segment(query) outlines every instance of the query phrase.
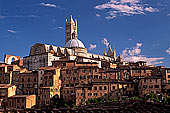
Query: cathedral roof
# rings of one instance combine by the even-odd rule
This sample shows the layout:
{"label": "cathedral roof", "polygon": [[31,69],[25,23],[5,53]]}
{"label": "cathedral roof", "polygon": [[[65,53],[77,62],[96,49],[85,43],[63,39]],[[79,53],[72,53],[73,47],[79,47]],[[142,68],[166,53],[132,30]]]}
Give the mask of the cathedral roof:
{"label": "cathedral roof", "polygon": [[68,41],[65,45],[65,47],[72,48],[72,47],[85,48],[84,44],[79,40],[77,39],[72,39]]}

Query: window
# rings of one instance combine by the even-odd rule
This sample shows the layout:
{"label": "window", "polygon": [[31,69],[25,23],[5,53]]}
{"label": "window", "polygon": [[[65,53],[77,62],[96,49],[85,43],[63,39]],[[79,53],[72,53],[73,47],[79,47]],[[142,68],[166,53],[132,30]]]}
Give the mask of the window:
{"label": "window", "polygon": [[88,96],[92,96],[92,93],[88,93]]}
{"label": "window", "polygon": [[77,93],[77,96],[79,96],[79,93]]}
{"label": "window", "polygon": [[153,85],[150,85],[149,88],[153,88]]}
{"label": "window", "polygon": [[144,79],[144,83],[146,83],[146,79]]}
{"label": "window", "polygon": [[90,75],[90,79],[93,79],[93,75]]}
{"label": "window", "polygon": [[107,86],[104,86],[104,90],[107,90]]}
{"label": "window", "polygon": [[34,78],[34,82],[36,82],[36,78]]}
{"label": "window", "polygon": [[150,79],[150,82],[152,82],[152,79]]}
{"label": "window", "polygon": [[158,88],[159,88],[159,85],[156,85],[153,87]]}
{"label": "window", "polygon": [[70,84],[70,87],[74,87],[74,84]]}
{"label": "window", "polygon": [[66,70],[66,74],[68,74],[68,70]]}
{"label": "window", "polygon": [[170,70],[167,70],[167,73],[170,73]]}
{"label": "window", "polygon": [[55,92],[57,92],[57,88],[55,88]]}
{"label": "window", "polygon": [[168,75],[168,78],[170,78],[170,75]]}
{"label": "window", "polygon": [[86,75],[84,75],[84,79],[86,79]]}
{"label": "window", "polygon": [[94,79],[98,79],[98,75],[94,75]]}
{"label": "window", "polygon": [[88,90],[92,90],[92,87],[88,87]]}
{"label": "window", "polygon": [[82,76],[80,76],[80,79],[82,79]]}
{"label": "window", "polygon": [[69,87],[69,84],[66,84],[66,87]]}
{"label": "window", "polygon": [[73,79],[75,82],[76,78],[76,77],[74,77]]}
{"label": "window", "polygon": [[133,73],[138,73],[138,70],[133,70]]}
{"label": "window", "polygon": [[73,90],[71,90],[71,93],[73,93]]}
{"label": "window", "polygon": [[49,77],[46,76],[43,78],[47,79]]}
{"label": "window", "polygon": [[94,96],[97,96],[99,94],[95,93],[94,92]]}
{"label": "window", "polygon": [[53,89],[51,89],[51,92],[53,92]]}
{"label": "window", "polygon": [[86,94],[82,93],[81,92],[81,96],[84,96]]}
{"label": "window", "polygon": [[26,79],[29,81],[27,82],[30,82],[30,78]]}
{"label": "window", "polygon": [[86,72],[86,69],[84,69],[84,72]]}
{"label": "window", "polygon": [[24,99],[22,99],[22,103],[24,103]]}
{"label": "window", "polygon": [[20,101],[21,100],[17,99],[17,103],[20,103]]}
{"label": "window", "polygon": [[99,90],[102,90],[102,86],[99,86]]}
{"label": "window", "polygon": [[147,85],[143,85],[143,88],[147,88]]}
{"label": "window", "polygon": [[99,79],[102,79],[102,76],[99,76]]}
{"label": "window", "polygon": [[96,87],[95,85],[94,90],[97,90],[97,86]]}
{"label": "window", "polygon": [[112,86],[112,90],[116,89],[115,88],[115,86]]}
{"label": "window", "polygon": [[155,80],[157,84],[157,79],[155,79]]}
{"label": "window", "polygon": [[168,80],[168,83],[170,83],[170,80]]}

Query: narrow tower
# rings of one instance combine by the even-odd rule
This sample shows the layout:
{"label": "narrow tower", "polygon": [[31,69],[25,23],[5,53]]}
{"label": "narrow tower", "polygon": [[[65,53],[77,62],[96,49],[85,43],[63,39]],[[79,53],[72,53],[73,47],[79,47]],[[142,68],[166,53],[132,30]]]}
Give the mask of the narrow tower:
{"label": "narrow tower", "polygon": [[68,23],[66,18],[65,27],[65,45],[69,40],[73,39],[77,39],[77,20],[74,21],[72,17],[72,14]]}

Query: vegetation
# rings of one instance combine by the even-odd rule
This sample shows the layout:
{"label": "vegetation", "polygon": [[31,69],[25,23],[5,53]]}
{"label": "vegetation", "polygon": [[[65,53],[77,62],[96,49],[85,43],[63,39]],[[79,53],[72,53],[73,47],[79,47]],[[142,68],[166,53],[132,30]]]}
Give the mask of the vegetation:
{"label": "vegetation", "polygon": [[[152,93],[150,93],[146,95],[145,94],[144,98],[136,97],[138,96],[131,97],[127,98],[129,97],[123,97],[119,99],[111,98],[106,99],[104,98],[93,98],[89,99],[86,101],[82,101],[82,104],[86,104],[97,103],[114,102],[122,101],[135,100],[139,100],[153,102],[157,102],[170,105],[170,96],[164,97],[162,95],[158,94],[159,95]],[[60,99],[56,99],[52,100],[54,101],[54,108],[58,108],[63,107],[72,108],[77,107],[75,103],[71,101],[69,102],[64,102]]]}
{"label": "vegetation", "polygon": [[58,108],[62,107],[71,108],[77,107],[75,103],[71,101],[69,102],[65,102],[61,99],[57,98],[58,99],[53,99],[54,103],[54,108]]}

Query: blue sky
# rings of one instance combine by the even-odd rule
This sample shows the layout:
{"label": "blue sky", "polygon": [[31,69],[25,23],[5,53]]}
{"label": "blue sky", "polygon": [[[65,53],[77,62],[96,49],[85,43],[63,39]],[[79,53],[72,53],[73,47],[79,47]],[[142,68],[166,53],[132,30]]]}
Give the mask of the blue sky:
{"label": "blue sky", "polygon": [[116,49],[117,55],[120,53],[122,54],[125,60],[133,61],[140,60],[146,60],[150,64],[162,65],[170,68],[170,1],[168,0],[0,0],[0,61],[3,61],[4,54],[17,55],[22,57],[28,55],[30,50],[31,46],[39,42],[40,43],[50,44],[64,47],[64,29],[65,19],[69,19],[71,14],[73,15],[73,18],[78,20],[78,37],[85,45],[89,52],[99,54],[103,54],[104,48],[108,49],[107,46],[109,42],[112,47]]}

